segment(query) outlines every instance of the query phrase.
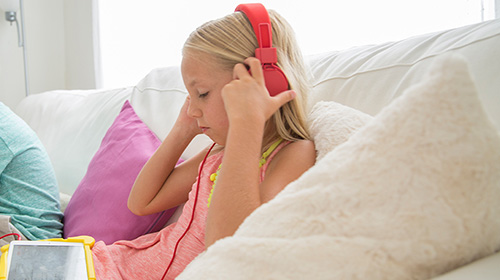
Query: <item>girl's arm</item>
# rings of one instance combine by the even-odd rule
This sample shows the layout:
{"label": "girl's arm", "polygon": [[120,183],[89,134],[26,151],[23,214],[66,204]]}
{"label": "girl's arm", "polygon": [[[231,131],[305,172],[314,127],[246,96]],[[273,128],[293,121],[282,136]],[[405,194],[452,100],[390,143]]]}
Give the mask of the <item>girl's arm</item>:
{"label": "girl's arm", "polygon": [[183,152],[195,136],[200,132],[195,120],[186,115],[189,102],[188,98],[182,108],[179,116],[171,131],[153,155],[144,166],[136,179],[129,196],[128,203],[129,208],[135,215],[147,215],[159,212],[176,206],[188,200],[188,194],[197,176],[198,166],[207,150],[205,150],[176,167],[175,166]]}
{"label": "girl's arm", "polygon": [[207,247],[219,239],[233,234],[246,217],[262,204],[272,198],[289,183],[297,178],[315,163],[315,153],[314,144],[310,141],[299,141],[290,144],[279,152],[275,157],[268,168],[264,182],[259,183],[260,173],[259,167],[264,127],[266,120],[285,103],[293,99],[295,95],[293,91],[285,92],[271,98],[265,89],[260,63],[257,59],[251,58],[246,61],[250,66],[253,77],[249,75],[244,65],[237,65],[234,70],[236,79],[225,87],[222,94],[230,125],[226,142],[224,157],[208,214],[205,243]]}

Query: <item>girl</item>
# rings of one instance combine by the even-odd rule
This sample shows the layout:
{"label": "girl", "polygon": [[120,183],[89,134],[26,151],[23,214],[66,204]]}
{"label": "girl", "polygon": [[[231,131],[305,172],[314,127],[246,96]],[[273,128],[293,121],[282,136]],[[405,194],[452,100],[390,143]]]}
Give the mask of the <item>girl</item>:
{"label": "girl", "polygon": [[[287,23],[275,12],[269,11],[273,31],[273,45],[278,51],[278,64],[286,75],[291,89],[270,97],[265,85],[261,62],[253,56],[258,45],[254,30],[244,13],[236,12],[216,21],[207,23],[192,33],[184,45],[181,69],[184,82],[189,94],[174,126],[157,151],[146,164],[137,179],[131,192],[128,203],[130,210],[139,215],[147,215],[168,209],[186,202],[181,216],[177,222],[156,233],[149,234],[132,241],[120,241],[108,246],[98,241],[93,250],[96,274],[99,279],[174,279],[199,254],[219,239],[232,235],[247,216],[262,204],[270,200],[288,184],[297,178],[315,163],[315,147],[309,137],[305,122],[305,101],[308,88],[304,66],[291,29]],[[177,167],[176,162],[192,139],[201,132],[209,136],[215,143]]]}

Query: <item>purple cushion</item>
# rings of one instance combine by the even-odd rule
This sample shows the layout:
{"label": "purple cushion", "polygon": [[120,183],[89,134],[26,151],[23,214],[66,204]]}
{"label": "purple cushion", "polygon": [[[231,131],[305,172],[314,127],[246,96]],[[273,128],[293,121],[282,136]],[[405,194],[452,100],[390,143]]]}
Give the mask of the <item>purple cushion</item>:
{"label": "purple cushion", "polygon": [[130,240],[148,233],[160,230],[174,213],[175,208],[147,216],[137,216],[130,211],[127,206],[128,195],[136,178],[143,166],[156,150],[161,142],[157,137],[138,117],[128,101],[126,101],[121,111],[104,137],[100,147],[88,166],[87,172],[73,195],[64,213],[64,237],[87,235],[94,237],[96,241],[103,240],[107,245],[119,240]]}

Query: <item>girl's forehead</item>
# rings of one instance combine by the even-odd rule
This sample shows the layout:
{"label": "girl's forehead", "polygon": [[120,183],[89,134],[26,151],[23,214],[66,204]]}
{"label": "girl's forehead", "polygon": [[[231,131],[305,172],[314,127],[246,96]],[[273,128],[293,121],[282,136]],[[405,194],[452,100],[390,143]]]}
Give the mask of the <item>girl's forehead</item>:
{"label": "girl's forehead", "polygon": [[192,54],[187,52],[183,57],[181,64],[181,70],[184,81],[187,86],[193,86],[200,83],[213,81],[223,76],[232,75],[232,72],[225,70],[219,65],[214,57],[208,54],[196,52]]}
{"label": "girl's forehead", "polygon": [[217,61],[216,60],[215,56],[205,52],[195,50],[191,50],[189,51],[185,51],[183,55],[183,60],[190,61],[198,61],[200,62],[213,64]]}
{"label": "girl's forehead", "polygon": [[199,76],[210,72],[210,68],[212,68],[212,64],[210,61],[199,56],[185,55],[182,60],[181,65],[181,71],[184,78],[188,78],[192,80]]}

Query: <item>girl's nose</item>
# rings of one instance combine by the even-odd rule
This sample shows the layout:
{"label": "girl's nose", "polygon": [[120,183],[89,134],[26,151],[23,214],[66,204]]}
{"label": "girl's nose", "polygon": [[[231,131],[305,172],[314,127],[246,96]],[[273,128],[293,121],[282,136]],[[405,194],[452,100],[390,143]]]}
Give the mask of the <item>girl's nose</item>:
{"label": "girl's nose", "polygon": [[192,118],[199,118],[202,116],[202,112],[198,106],[191,100],[188,107],[187,114]]}

